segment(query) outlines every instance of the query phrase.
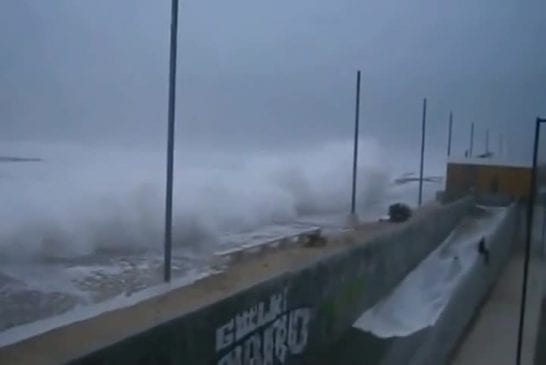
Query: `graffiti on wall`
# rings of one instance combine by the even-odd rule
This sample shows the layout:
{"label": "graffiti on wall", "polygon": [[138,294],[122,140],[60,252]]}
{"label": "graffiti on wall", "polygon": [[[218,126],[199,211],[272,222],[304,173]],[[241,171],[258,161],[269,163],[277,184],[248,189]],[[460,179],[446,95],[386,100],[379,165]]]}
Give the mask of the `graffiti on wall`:
{"label": "graffiti on wall", "polygon": [[216,329],[216,336],[215,343],[218,359],[217,365],[267,365],[284,364],[290,356],[302,354],[307,346],[308,336],[308,327],[311,316],[311,308],[304,308],[288,309],[287,298],[287,291],[283,290],[270,296],[267,300],[258,303],[238,313]]}

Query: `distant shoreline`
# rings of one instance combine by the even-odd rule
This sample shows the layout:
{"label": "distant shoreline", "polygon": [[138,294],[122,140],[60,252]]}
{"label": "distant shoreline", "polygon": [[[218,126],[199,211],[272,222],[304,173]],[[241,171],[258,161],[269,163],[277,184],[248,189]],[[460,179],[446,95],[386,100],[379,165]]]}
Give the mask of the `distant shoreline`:
{"label": "distant shoreline", "polygon": [[0,162],[41,162],[45,161],[41,158],[32,157],[32,158],[15,157],[11,156],[0,156]]}

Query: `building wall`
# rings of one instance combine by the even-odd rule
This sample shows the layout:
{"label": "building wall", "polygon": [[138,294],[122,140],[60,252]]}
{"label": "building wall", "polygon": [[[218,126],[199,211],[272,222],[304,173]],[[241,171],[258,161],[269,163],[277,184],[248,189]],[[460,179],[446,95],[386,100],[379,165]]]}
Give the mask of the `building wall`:
{"label": "building wall", "polygon": [[502,194],[517,199],[523,198],[524,199],[528,198],[531,178],[531,169],[526,167],[500,166],[495,165],[455,163],[448,163],[446,185],[446,192],[448,197],[456,197],[464,195],[472,190],[479,194]]}

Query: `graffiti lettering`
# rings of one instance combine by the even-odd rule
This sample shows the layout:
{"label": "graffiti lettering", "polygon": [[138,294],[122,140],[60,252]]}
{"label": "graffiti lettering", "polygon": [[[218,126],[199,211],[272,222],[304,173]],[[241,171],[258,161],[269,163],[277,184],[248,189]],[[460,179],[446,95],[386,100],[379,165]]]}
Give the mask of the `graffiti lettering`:
{"label": "graffiti lettering", "polygon": [[303,353],[308,342],[308,329],[311,313],[310,308],[302,308],[287,310],[286,293],[282,292],[271,296],[268,301],[259,303],[239,313],[216,330],[216,353],[228,351],[221,356],[218,365],[267,365],[284,364],[289,356]]}

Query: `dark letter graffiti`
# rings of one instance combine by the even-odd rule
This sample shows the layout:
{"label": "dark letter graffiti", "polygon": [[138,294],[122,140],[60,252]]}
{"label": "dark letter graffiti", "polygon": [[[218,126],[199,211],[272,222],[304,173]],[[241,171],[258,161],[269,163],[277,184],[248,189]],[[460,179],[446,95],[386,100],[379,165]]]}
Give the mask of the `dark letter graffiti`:
{"label": "dark letter graffiti", "polygon": [[220,358],[217,365],[267,365],[284,364],[289,356],[302,354],[307,346],[308,336],[308,330],[311,314],[310,308],[300,308],[287,310],[286,291],[283,292],[270,296],[270,298],[238,313],[216,330],[216,350],[218,354],[225,352]]}

